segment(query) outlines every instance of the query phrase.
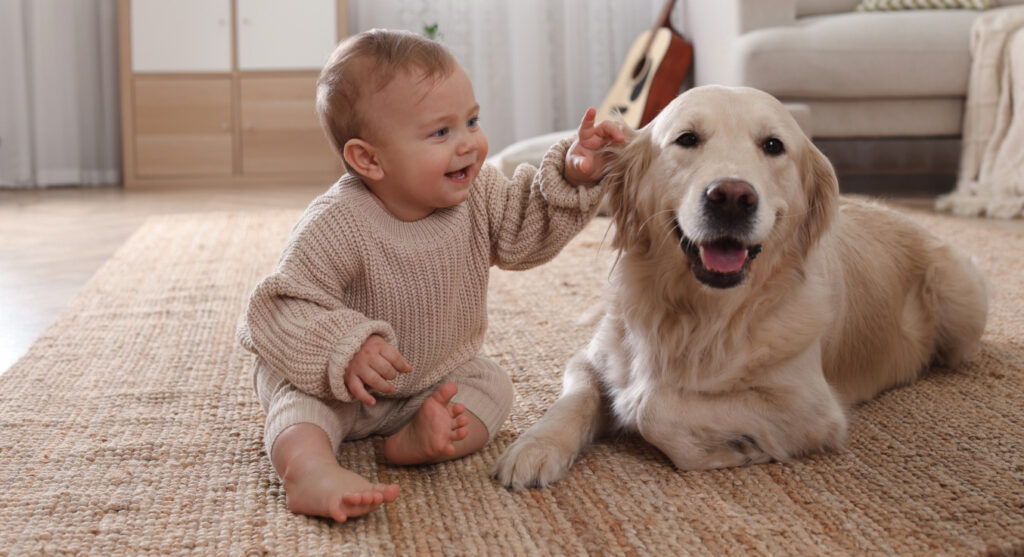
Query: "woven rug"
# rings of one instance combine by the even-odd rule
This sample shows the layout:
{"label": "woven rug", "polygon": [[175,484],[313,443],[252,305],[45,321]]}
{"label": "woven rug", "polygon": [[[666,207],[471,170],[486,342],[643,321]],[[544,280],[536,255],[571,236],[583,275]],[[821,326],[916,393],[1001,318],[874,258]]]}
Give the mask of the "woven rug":
{"label": "woven rug", "polygon": [[654,448],[633,437],[603,440],[582,456],[565,480],[548,489],[509,492],[487,477],[494,459],[557,398],[563,364],[592,332],[577,321],[596,301],[613,257],[604,234],[609,222],[599,218],[552,263],[527,272],[494,272],[489,301],[491,323],[484,352],[504,365],[514,379],[519,398],[499,437],[478,453],[452,463],[408,468],[388,466],[382,459],[380,438],[346,444],[341,463],[375,481],[399,484],[400,499],[363,518],[343,524],[291,514],[261,444],[262,415],[251,390],[250,357],[234,341],[235,325],[253,285],[273,266],[297,212],[264,212],[153,217],[104,265],[22,359],[0,379],[0,554],[428,555],[947,554],[1024,554],[1024,236],[999,232],[951,217],[914,214],[910,216],[974,255],[992,283],[991,315],[980,357],[963,369],[935,372],[913,386],[892,391],[852,410],[848,445],[842,450],[790,462],[727,470],[680,473]]}

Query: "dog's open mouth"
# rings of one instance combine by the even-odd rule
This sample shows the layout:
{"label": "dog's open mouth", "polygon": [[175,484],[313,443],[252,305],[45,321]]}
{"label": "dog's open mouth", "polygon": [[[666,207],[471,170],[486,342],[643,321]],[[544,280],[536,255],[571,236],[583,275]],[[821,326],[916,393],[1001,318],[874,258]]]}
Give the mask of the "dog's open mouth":
{"label": "dog's open mouth", "polygon": [[689,261],[691,270],[699,281],[710,287],[725,289],[739,285],[745,279],[750,263],[761,252],[761,245],[747,245],[732,237],[723,237],[710,241],[698,243],[692,241],[682,230],[677,220],[673,225],[680,244]]}

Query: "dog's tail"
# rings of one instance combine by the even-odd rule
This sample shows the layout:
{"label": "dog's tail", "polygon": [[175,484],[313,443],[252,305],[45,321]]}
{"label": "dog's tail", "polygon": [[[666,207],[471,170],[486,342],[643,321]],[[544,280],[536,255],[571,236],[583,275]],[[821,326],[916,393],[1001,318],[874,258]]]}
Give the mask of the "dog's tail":
{"label": "dog's tail", "polygon": [[957,252],[947,244],[938,247],[924,278],[923,295],[934,312],[936,327],[935,364],[953,368],[977,353],[987,317],[988,302],[986,281],[984,276],[967,257]]}

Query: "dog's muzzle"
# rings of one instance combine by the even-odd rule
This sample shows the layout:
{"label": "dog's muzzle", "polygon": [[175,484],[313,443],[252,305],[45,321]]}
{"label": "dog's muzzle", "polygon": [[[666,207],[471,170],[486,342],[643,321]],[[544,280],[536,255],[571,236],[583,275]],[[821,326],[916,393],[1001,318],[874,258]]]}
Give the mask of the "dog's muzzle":
{"label": "dog's muzzle", "polygon": [[744,281],[751,263],[761,251],[761,245],[746,245],[734,237],[726,236],[698,244],[687,237],[676,218],[672,223],[680,245],[688,260],[691,271],[700,282],[710,287],[724,289],[735,287]]}

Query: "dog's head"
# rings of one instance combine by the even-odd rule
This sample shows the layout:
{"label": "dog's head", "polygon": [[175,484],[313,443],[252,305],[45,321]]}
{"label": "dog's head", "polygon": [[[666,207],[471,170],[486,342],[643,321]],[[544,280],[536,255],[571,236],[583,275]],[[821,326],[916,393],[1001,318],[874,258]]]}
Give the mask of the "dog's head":
{"label": "dog's head", "polygon": [[692,89],[676,98],[657,117],[615,152],[606,179],[609,184],[609,203],[616,225],[615,246],[630,253],[661,258],[669,250],[683,253],[696,280],[712,288],[730,288],[743,283],[760,253],[765,258],[779,257],[784,253],[805,255],[830,224],[837,209],[838,185],[831,164],[804,134],[784,106],[771,95],[754,89],[707,86]]}

